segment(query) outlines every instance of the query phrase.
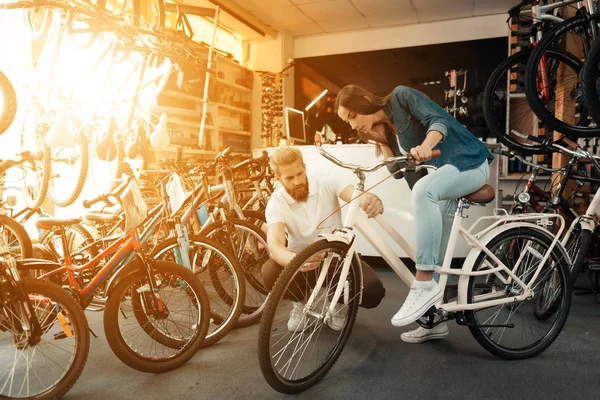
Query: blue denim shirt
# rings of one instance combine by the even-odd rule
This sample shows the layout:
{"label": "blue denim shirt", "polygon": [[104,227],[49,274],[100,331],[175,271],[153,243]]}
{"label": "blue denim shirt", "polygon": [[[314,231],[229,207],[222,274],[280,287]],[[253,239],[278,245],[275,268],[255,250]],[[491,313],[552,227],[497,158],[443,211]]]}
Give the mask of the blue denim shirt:
{"label": "blue denim shirt", "polygon": [[[482,142],[441,107],[419,91],[405,86],[398,86],[394,90],[388,104],[383,109],[394,125],[396,130],[395,134],[389,130],[387,134],[389,144],[394,155],[401,155],[401,149],[407,151],[423,143],[430,130],[440,131],[444,138],[433,148],[441,151],[441,156],[430,160],[426,163],[438,167],[448,164],[454,165],[459,171],[463,171],[478,167],[487,159],[489,164],[493,161],[493,156]],[[387,168],[392,173],[396,172],[401,166],[391,166]],[[401,174],[396,174],[395,178],[401,178]]]}

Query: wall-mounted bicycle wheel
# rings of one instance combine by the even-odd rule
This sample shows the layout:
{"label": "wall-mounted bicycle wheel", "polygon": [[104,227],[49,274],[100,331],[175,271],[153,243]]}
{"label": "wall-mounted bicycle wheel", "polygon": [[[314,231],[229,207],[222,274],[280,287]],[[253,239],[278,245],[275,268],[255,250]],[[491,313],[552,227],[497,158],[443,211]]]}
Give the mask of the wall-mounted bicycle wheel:
{"label": "wall-mounted bicycle wheel", "polygon": [[593,45],[591,51],[587,54],[582,71],[582,86],[585,103],[592,119],[597,123],[600,121],[600,95],[599,91],[600,85],[600,40],[596,40]]}
{"label": "wall-mounted bicycle wheel", "polygon": [[17,107],[17,100],[15,91],[13,86],[7,77],[0,71],[0,134],[4,133],[11,125],[15,118]]}
{"label": "wall-mounted bicycle wheel", "polygon": [[85,184],[85,180],[87,175],[89,162],[87,135],[75,126],[68,127],[74,134],[74,145],[71,147],[57,146],[51,149],[52,156],[51,173],[48,188],[48,195],[53,202],[57,205],[63,207],[69,206],[75,202],[79,196]]}
{"label": "wall-mounted bicycle wheel", "polygon": [[507,58],[494,70],[487,82],[484,92],[484,98],[483,111],[486,123],[492,134],[496,136],[499,141],[511,149],[522,154],[543,154],[551,152],[543,143],[544,138],[552,139],[553,132],[545,129],[539,130],[542,124],[535,124],[537,117],[528,105],[524,90],[525,79],[524,74],[525,67],[531,53],[531,49],[525,49]]}
{"label": "wall-mounted bicycle wheel", "polygon": [[25,24],[29,31],[32,40],[39,40],[46,36],[52,21],[53,8],[48,7],[29,7],[23,9],[23,16]]}
{"label": "wall-mounted bicycle wheel", "polygon": [[26,107],[24,114],[20,144],[23,151],[27,150],[37,156],[36,160],[31,162],[25,163],[20,166],[20,175],[19,180],[24,202],[30,208],[34,209],[39,207],[43,202],[47,194],[50,175],[51,163],[50,157],[51,149],[45,145],[45,135],[49,129],[51,121],[48,115],[44,115],[40,106],[36,104]]}
{"label": "wall-mounted bicycle wheel", "polygon": [[[578,15],[559,24],[547,33],[535,46],[527,63],[525,85],[527,99],[532,109],[548,128],[575,137],[591,137],[600,136],[600,127],[594,124],[583,99],[581,83],[579,76],[582,66],[581,60],[592,46],[592,26],[600,21],[600,15],[592,16],[590,22],[584,15]],[[559,49],[563,55],[562,59],[549,59],[549,49]]]}

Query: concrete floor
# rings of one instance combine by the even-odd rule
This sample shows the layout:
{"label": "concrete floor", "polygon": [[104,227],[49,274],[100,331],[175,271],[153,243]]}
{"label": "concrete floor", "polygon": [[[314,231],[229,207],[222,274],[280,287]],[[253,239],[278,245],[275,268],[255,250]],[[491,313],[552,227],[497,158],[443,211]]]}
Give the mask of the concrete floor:
{"label": "concrete floor", "polygon": [[259,368],[257,353],[257,326],[236,330],[212,347],[200,351],[184,366],[174,371],[158,375],[140,373],[124,365],[113,355],[104,337],[101,313],[87,313],[91,327],[100,337],[92,340],[89,358],[83,374],[65,398],[70,399],[277,399],[292,397],[307,399],[398,399],[436,398],[461,399],[507,399],[563,399],[567,398],[584,399],[599,398],[600,387],[600,305],[593,302],[592,296],[575,296],[571,314],[561,335],[549,349],[532,359],[512,362],[499,359],[489,354],[475,342],[468,329],[452,323],[450,335],[445,339],[414,345],[402,343],[398,337],[404,329],[394,328],[389,321],[406,295],[406,287],[388,270],[378,270],[387,290],[386,297],[378,308],[371,310],[359,309],[358,319],[348,344],[335,366],[319,384],[298,396],[286,396],[274,391],[264,380]]}

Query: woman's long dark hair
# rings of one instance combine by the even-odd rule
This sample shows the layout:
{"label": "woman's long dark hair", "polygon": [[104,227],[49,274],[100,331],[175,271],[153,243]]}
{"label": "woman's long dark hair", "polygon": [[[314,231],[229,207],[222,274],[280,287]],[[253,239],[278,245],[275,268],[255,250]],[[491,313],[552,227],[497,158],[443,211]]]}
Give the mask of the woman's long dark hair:
{"label": "woman's long dark hair", "polygon": [[[347,85],[342,88],[337,96],[334,109],[336,113],[341,105],[350,111],[358,114],[365,115],[373,114],[382,109],[387,105],[392,94],[392,92],[385,96],[378,96],[363,88],[357,85]],[[374,139],[374,138],[367,136],[359,131],[358,136],[361,140],[367,142]],[[376,145],[376,153],[378,157],[381,152],[380,149]]]}

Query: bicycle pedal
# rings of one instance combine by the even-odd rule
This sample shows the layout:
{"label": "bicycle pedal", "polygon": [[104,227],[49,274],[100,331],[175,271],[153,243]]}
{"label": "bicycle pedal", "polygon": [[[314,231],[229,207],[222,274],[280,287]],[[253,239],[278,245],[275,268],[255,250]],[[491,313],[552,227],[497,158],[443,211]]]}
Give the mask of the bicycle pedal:
{"label": "bicycle pedal", "polygon": [[54,340],[59,340],[67,338],[67,337],[66,333],[61,331],[54,334]]}

